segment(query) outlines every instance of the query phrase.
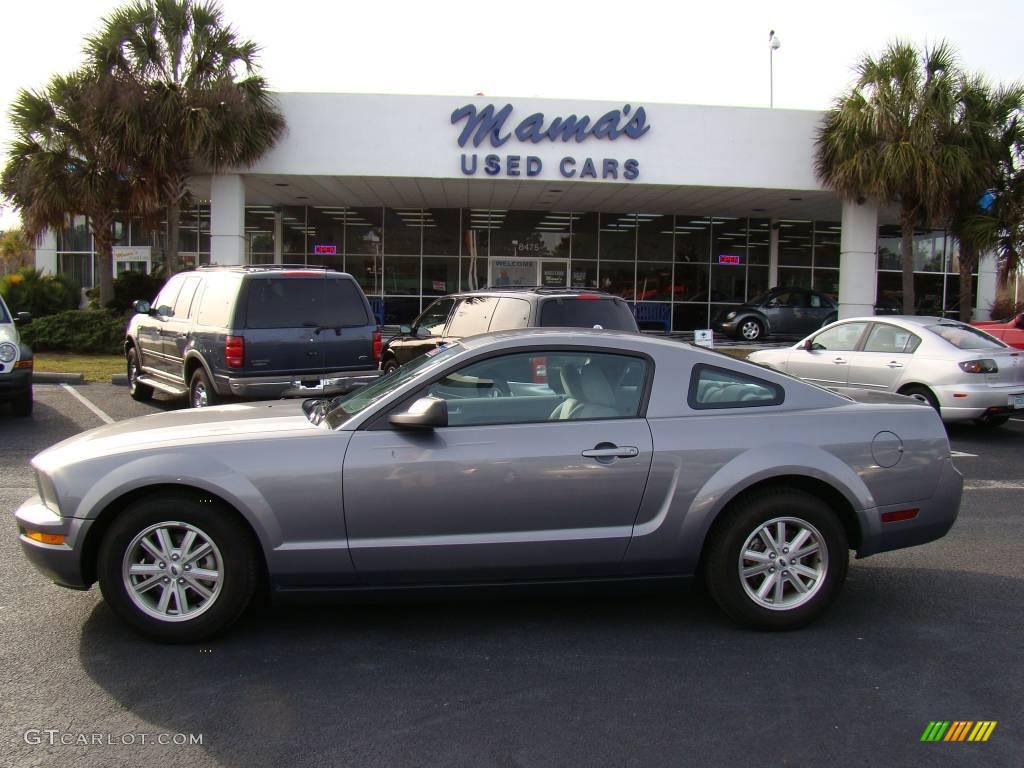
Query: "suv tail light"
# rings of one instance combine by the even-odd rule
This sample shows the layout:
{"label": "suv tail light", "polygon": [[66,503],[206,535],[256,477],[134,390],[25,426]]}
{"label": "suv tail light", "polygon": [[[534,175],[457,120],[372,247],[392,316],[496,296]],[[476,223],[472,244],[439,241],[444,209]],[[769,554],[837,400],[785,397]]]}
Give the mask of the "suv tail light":
{"label": "suv tail light", "polygon": [[244,368],[244,337],[240,336],[227,336],[225,344],[225,356],[227,367],[232,368]]}
{"label": "suv tail light", "polygon": [[998,373],[998,367],[996,361],[992,359],[979,359],[959,363],[959,367],[964,371],[968,373],[977,373],[981,374]]}
{"label": "suv tail light", "polygon": [[373,360],[379,363],[382,358],[382,335],[380,329],[373,332],[372,342]]}

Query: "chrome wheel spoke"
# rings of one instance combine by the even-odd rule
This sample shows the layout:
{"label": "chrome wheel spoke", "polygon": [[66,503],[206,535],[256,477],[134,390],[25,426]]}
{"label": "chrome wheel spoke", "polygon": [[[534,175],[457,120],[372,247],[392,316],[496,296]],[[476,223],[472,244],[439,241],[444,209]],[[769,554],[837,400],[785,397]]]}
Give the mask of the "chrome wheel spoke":
{"label": "chrome wheel spoke", "polygon": [[767,599],[768,594],[772,591],[778,581],[778,574],[771,574],[765,578],[757,592],[757,596],[762,600]]}
{"label": "chrome wheel spoke", "polygon": [[194,568],[189,572],[192,578],[203,581],[214,582],[218,582],[220,577],[219,573],[216,571],[199,568]]}
{"label": "chrome wheel spoke", "polygon": [[171,584],[164,584],[162,591],[156,610],[162,614],[166,613],[169,605],[170,599],[174,590],[173,589],[173,583]]}
{"label": "chrome wheel spoke", "polygon": [[777,548],[775,541],[772,538],[771,534],[767,528],[767,527],[759,529],[758,534],[769,552],[776,552]]}
{"label": "chrome wheel spoke", "polygon": [[197,580],[191,576],[187,576],[185,577],[187,585],[204,599],[210,599],[214,594]]}
{"label": "chrome wheel spoke", "polygon": [[768,573],[770,566],[768,563],[762,563],[757,565],[744,569],[743,574],[743,578],[748,579],[759,574]]}
{"label": "chrome wheel spoke", "polygon": [[766,552],[748,549],[743,554],[743,560],[750,560],[761,563],[769,563],[771,560]]}
{"label": "chrome wheel spoke", "polygon": [[786,577],[800,593],[805,593],[808,591],[808,587],[802,582],[797,574],[791,571],[790,574]]}
{"label": "chrome wheel spoke", "polygon": [[184,566],[204,557],[211,552],[212,548],[210,542],[205,541],[195,550],[187,554],[183,553],[181,562]]}
{"label": "chrome wheel spoke", "polygon": [[744,592],[759,607],[774,611],[791,610],[807,602],[820,590],[828,570],[828,552],[824,537],[811,523],[795,517],[781,516],[762,523],[748,535],[739,552],[737,573]]}
{"label": "chrome wheel spoke", "polygon": [[791,572],[815,581],[820,578],[820,574],[812,568],[799,564],[791,565]]}
{"label": "chrome wheel spoke", "polygon": [[801,560],[809,555],[817,553],[820,549],[819,544],[815,543],[810,545],[802,550],[792,553],[791,556],[793,560]]}
{"label": "chrome wheel spoke", "polygon": [[138,544],[156,561],[162,561],[166,556],[147,538],[143,538]]}
{"label": "chrome wheel spoke", "polygon": [[142,594],[148,591],[162,582],[162,577],[158,575],[155,575],[143,581],[133,584],[133,589],[136,594]]}
{"label": "chrome wheel spoke", "polygon": [[800,530],[791,542],[787,545],[791,553],[792,553],[800,549],[811,535],[809,531],[805,528],[801,528]]}
{"label": "chrome wheel spoke", "polygon": [[129,571],[131,575],[136,576],[152,575],[157,574],[161,574],[165,571],[157,564],[134,564],[130,567]]}
{"label": "chrome wheel spoke", "polygon": [[189,530],[186,534],[179,548],[179,554],[183,563],[187,562],[188,556],[196,536],[196,532]]}
{"label": "chrome wheel spoke", "polygon": [[162,556],[165,559],[170,559],[170,556],[174,548],[170,535],[166,528],[160,527],[156,532],[157,539],[159,543]]}

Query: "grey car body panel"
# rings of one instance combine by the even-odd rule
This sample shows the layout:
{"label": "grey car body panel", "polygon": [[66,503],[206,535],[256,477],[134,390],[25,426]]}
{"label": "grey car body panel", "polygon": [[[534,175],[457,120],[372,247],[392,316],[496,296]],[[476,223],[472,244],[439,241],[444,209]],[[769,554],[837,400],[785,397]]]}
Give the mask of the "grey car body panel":
{"label": "grey car body panel", "polygon": [[[963,480],[952,466],[946,433],[933,410],[908,398],[885,396],[884,402],[864,403],[751,364],[675,342],[610,331],[535,328],[467,338],[416,376],[333,429],[307,420],[301,402],[252,403],[154,415],[91,430],[41,453],[32,462],[56,487],[64,524],[93,519],[123,494],[155,484],[187,485],[218,495],[244,515],[260,540],[272,582],[279,587],[328,587],[572,577],[693,574],[710,526],[737,495],[762,482],[793,475],[825,483],[844,498],[858,520],[860,555],[926,542],[944,534],[955,521]],[[430,381],[471,361],[498,353],[552,349],[616,352],[648,358],[653,381],[637,418],[542,422],[516,425],[443,427],[430,432],[401,431],[387,427],[386,414],[403,409]],[[687,381],[698,362],[782,385],[786,398],[778,405],[693,410],[687,403]],[[81,557],[82,547],[46,551],[22,537],[22,544],[44,572],[67,574],[84,570],[66,562]],[[636,447],[636,455],[603,463],[580,453],[604,442]],[[910,507],[920,510],[916,519],[882,525],[879,514]],[[36,499],[17,513],[22,527],[39,503]]]}

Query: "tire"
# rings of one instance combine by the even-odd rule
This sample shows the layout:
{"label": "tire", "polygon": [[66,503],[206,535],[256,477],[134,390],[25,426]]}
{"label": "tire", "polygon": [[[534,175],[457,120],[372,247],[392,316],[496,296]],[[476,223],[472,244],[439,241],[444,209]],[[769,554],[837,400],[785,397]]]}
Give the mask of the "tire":
{"label": "tire", "polygon": [[936,412],[941,414],[939,403],[932,391],[926,387],[915,385],[904,388],[900,392],[900,394],[925,400]]}
{"label": "tire", "polygon": [[737,326],[736,337],[738,340],[752,342],[761,339],[764,335],[764,326],[762,322],[752,317],[741,320]]}
{"label": "tire", "polygon": [[[704,561],[704,577],[712,598],[726,614],[739,624],[761,630],[787,630],[799,628],[819,617],[838,597],[846,577],[849,559],[847,536],[839,518],[820,498],[799,489],[777,487],[745,500],[723,513],[727,515],[714,529],[706,545]],[[817,543],[818,549],[799,558],[802,571],[794,571],[791,560],[787,567],[772,566],[788,559],[788,545],[801,536],[806,538],[801,551]],[[762,566],[773,571],[741,575],[741,567],[751,570]],[[770,529],[771,547],[759,534],[763,529]],[[779,521],[783,523],[782,545],[777,545]],[[756,552],[757,556],[743,557],[745,552]],[[805,588],[803,593],[795,586],[797,581]],[[767,594],[759,595],[767,583]]]}
{"label": "tire", "polygon": [[390,358],[383,364],[382,371],[382,375],[388,374],[401,367],[395,358]]}
{"label": "tire", "polygon": [[150,386],[138,381],[139,369],[139,361],[137,349],[134,347],[129,348],[126,354],[126,370],[128,381],[129,394],[135,400],[141,402],[147,402],[151,400],[155,390]]}
{"label": "tire", "polygon": [[975,420],[975,424],[980,427],[988,429],[992,429],[1000,427],[1006,424],[1010,417],[1006,415],[997,415]]}
{"label": "tire", "polygon": [[219,404],[220,400],[203,368],[199,367],[192,374],[189,385],[189,407],[194,408],[206,407]]}
{"label": "tire", "polygon": [[12,400],[11,408],[13,416],[21,418],[25,418],[30,417],[33,411],[33,395],[31,385],[26,392],[20,394]]}
{"label": "tire", "polygon": [[[257,546],[251,532],[233,518],[221,504],[175,493],[144,498],[120,512],[104,536],[98,551],[97,574],[103,596],[114,612],[140,634],[159,642],[174,643],[194,642],[211,636],[225,629],[238,619],[252,599],[258,577]],[[186,559],[201,546],[199,542],[210,545],[208,553],[191,562]],[[155,585],[145,590],[136,589],[157,577]],[[133,565],[143,573],[133,575],[127,572]],[[191,532],[193,541],[185,552],[186,539]],[[169,547],[160,543],[164,531]]]}

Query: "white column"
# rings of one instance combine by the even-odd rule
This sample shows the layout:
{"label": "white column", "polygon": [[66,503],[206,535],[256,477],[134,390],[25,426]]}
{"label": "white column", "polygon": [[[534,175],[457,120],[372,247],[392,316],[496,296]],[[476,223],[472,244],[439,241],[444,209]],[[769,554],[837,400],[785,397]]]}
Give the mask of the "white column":
{"label": "white column", "polygon": [[211,176],[211,263],[225,265],[242,265],[245,261],[244,215],[245,197],[244,179],[237,174]]}
{"label": "white column", "polygon": [[36,240],[35,257],[35,268],[42,271],[46,274],[56,274],[58,269],[57,258],[57,241],[56,234],[52,229],[48,229],[41,233]]}
{"label": "white column", "polygon": [[873,315],[877,289],[877,207],[872,204],[844,201],[842,209],[839,296],[839,319]]}
{"label": "white column", "polygon": [[770,227],[770,238],[769,243],[770,247],[769,256],[769,274],[768,287],[770,288],[778,286],[779,246],[779,234],[778,223],[772,219]]}
{"label": "white column", "polygon": [[996,255],[992,250],[983,253],[979,259],[976,289],[977,293],[972,319],[976,321],[983,320],[989,320],[991,316],[990,310],[997,297],[998,289],[998,283],[997,279],[998,267]]}

